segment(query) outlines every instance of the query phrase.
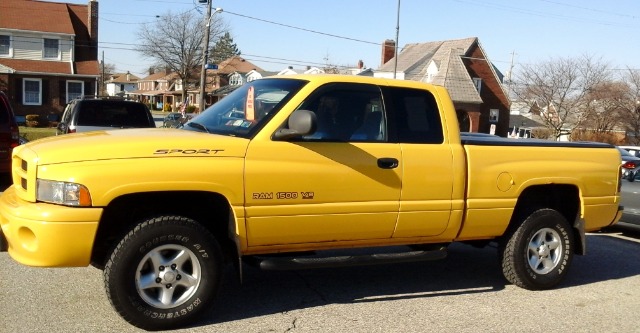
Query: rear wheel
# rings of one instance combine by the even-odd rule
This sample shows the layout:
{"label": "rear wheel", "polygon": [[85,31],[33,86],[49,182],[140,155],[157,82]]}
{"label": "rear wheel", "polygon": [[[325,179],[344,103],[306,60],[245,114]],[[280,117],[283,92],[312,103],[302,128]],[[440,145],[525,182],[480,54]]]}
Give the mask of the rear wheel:
{"label": "rear wheel", "polygon": [[545,208],[534,211],[514,230],[506,234],[499,250],[500,254],[503,273],[508,281],[522,288],[533,290],[549,289],[560,283],[566,274],[573,255],[573,232],[563,215],[552,209]]}
{"label": "rear wheel", "polygon": [[221,279],[222,260],[220,247],[209,231],[193,220],[177,216],[162,216],[145,221],[138,225],[123,238],[114,250],[105,267],[104,274],[105,288],[112,306],[125,320],[138,327],[149,330],[166,329],[185,325],[192,322],[213,300]]}

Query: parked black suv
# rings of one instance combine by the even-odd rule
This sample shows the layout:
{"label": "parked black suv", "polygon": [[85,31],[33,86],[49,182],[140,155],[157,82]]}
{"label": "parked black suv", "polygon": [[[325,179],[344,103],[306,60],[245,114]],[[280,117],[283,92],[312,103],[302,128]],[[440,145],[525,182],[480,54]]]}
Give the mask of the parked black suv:
{"label": "parked black suv", "polygon": [[151,128],[156,127],[152,114],[145,104],[120,98],[106,97],[87,97],[71,101],[66,107],[61,120],[57,127],[57,134],[65,134],[70,133],[123,128]]}
{"label": "parked black suv", "polygon": [[16,122],[14,113],[7,96],[4,92],[0,91],[0,173],[5,174],[11,172],[11,156],[13,148],[19,145],[19,130]]}

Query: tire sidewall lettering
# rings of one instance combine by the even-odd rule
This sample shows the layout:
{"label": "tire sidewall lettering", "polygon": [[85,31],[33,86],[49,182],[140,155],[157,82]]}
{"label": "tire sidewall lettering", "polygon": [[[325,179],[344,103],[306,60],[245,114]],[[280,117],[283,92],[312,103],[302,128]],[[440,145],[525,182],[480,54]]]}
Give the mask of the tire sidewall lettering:
{"label": "tire sidewall lettering", "polygon": [[190,303],[182,306],[178,308],[170,309],[164,311],[160,311],[156,309],[151,309],[139,304],[140,303],[136,301],[132,301],[132,304],[138,304],[136,309],[145,316],[153,319],[157,319],[161,320],[166,319],[172,319],[180,317],[186,315],[196,309],[201,303],[201,298],[197,297]]}
{"label": "tire sidewall lettering", "polygon": [[152,240],[145,242],[145,244],[139,248],[139,253],[144,255],[154,248],[161,245],[170,244],[179,244],[184,245],[193,249],[195,254],[203,258],[209,258],[209,254],[207,252],[200,243],[196,243],[190,244],[190,238],[184,236],[178,235],[167,235],[165,236],[154,237]]}

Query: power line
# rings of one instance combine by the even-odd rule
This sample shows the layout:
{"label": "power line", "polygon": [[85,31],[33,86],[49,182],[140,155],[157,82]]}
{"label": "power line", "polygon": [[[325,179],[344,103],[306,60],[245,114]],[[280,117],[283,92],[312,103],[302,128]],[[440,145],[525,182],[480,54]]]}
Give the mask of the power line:
{"label": "power line", "polygon": [[349,37],[332,34],[309,29],[290,25],[267,20],[228,11],[225,11],[225,13],[242,17],[271,24],[285,27],[312,33],[331,37],[335,38],[348,40],[368,44],[378,45],[381,43],[372,42],[358,39]]}
{"label": "power line", "polygon": [[473,5],[481,7],[494,8],[510,12],[514,12],[537,17],[559,19],[559,20],[586,23],[591,23],[609,26],[616,26],[628,28],[638,28],[635,25],[623,24],[616,22],[603,21],[580,17],[560,14],[554,12],[535,10],[488,2],[476,0],[453,0],[460,3]]}
{"label": "power line", "polygon": [[640,18],[640,17],[637,16],[620,13],[608,11],[580,6],[549,0],[540,0],[538,1],[550,3],[562,6],[590,11],[600,13],[629,18],[636,19]]}

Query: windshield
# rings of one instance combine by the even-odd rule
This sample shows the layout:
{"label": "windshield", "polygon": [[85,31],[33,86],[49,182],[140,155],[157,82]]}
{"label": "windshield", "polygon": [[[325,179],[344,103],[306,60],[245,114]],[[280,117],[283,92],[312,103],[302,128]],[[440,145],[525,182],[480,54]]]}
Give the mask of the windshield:
{"label": "windshield", "polygon": [[622,148],[618,147],[617,148],[618,150],[622,156],[632,156],[633,158],[633,155],[631,154],[626,150]]}
{"label": "windshield", "polygon": [[207,109],[202,113],[184,125],[183,129],[218,134],[228,135],[249,138],[255,133],[298,91],[305,85],[307,81],[292,79],[259,79],[245,84]]}

